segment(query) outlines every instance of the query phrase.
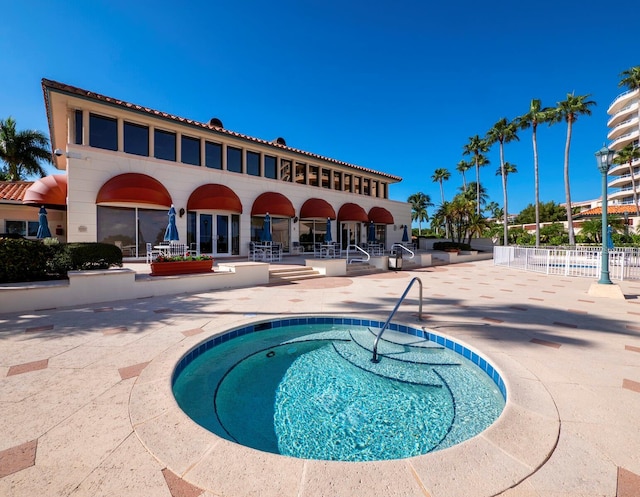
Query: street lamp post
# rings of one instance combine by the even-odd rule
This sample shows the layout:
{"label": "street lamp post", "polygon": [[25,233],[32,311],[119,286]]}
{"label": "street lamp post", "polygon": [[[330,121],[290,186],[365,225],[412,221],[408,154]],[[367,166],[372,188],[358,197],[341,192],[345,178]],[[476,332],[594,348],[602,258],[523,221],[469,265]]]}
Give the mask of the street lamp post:
{"label": "street lamp post", "polygon": [[609,274],[609,259],[607,239],[607,206],[608,202],[607,197],[607,175],[612,163],[614,152],[605,146],[595,153],[598,167],[602,175],[602,250],[601,273],[599,284],[612,285]]}

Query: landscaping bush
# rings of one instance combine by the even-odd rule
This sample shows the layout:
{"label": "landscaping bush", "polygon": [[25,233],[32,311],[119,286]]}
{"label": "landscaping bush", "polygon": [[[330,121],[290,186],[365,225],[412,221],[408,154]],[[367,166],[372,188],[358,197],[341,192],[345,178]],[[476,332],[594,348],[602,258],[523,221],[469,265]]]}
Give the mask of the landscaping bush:
{"label": "landscaping bush", "polygon": [[0,238],[0,283],[45,280],[47,276],[48,261],[51,256],[51,248],[39,242],[26,239],[22,239]]}
{"label": "landscaping bush", "polygon": [[433,245],[433,249],[436,250],[445,251],[451,249],[455,249],[467,251],[471,250],[471,246],[468,244],[448,241],[446,242],[435,242]]}
{"label": "landscaping bush", "polygon": [[60,255],[61,259],[68,257],[69,261],[68,270],[78,270],[107,269],[112,266],[122,267],[122,251],[116,246],[112,244],[98,243],[69,243],[71,244],[61,245],[66,253],[65,255]]}

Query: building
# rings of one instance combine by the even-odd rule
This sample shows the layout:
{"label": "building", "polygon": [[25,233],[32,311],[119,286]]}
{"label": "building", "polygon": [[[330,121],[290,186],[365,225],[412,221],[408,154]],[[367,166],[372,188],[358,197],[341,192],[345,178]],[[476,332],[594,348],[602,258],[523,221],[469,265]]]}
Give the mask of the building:
{"label": "building", "polygon": [[[636,146],[640,146],[640,89],[634,89],[621,94],[611,104],[607,112],[611,116],[607,124],[610,129],[607,137],[611,142],[608,147],[617,152],[630,143]],[[628,164],[615,165],[610,169],[608,186],[609,190],[608,197],[610,204],[633,205],[632,177],[630,173]],[[640,158],[632,162],[633,176],[636,184],[636,188],[640,188]]]}
{"label": "building", "polygon": [[400,177],[325,157],[288,146],[283,138],[267,141],[226,129],[220,119],[214,118],[204,123],[176,116],[57,82],[44,79],[42,83],[55,167],[64,172],[41,179],[25,192],[23,202],[35,206],[45,205],[65,211],[62,227],[55,230],[69,242],[106,242],[122,246],[125,257],[144,257],[148,243],[156,244],[163,240],[170,206],[175,205],[180,240],[203,253],[218,257],[247,256],[250,242],[260,240],[266,213],[270,216],[273,241],[281,243],[284,253],[323,241],[329,225],[332,239],[345,246],[366,242],[373,223],[376,239],[388,248],[402,238],[403,226],[411,223],[410,204],[389,200],[389,186],[400,181]]}

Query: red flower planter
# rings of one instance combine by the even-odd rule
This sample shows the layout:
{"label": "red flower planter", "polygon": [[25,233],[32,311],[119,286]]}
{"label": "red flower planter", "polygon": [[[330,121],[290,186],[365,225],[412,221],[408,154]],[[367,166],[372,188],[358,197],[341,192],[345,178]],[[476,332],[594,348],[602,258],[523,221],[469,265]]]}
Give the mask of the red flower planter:
{"label": "red flower planter", "polygon": [[165,276],[212,272],[213,260],[208,260],[185,261],[169,262],[151,263],[151,276]]}

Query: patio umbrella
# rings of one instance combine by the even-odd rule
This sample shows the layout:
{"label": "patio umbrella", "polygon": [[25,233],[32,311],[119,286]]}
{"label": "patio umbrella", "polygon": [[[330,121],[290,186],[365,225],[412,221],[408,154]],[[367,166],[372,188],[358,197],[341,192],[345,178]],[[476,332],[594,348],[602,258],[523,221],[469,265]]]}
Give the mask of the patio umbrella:
{"label": "patio umbrella", "polygon": [[404,225],[404,230],[402,238],[402,242],[408,242],[409,240],[407,229],[407,225]]}
{"label": "patio umbrella", "polygon": [[612,228],[613,227],[609,226],[607,228],[607,241],[606,239],[608,249],[612,249],[614,248],[614,244],[612,238]]}
{"label": "patio umbrella", "polygon": [[264,220],[263,225],[261,236],[261,241],[264,242],[272,242],[271,227],[271,221],[269,213],[266,213]]}
{"label": "patio umbrella", "polygon": [[41,206],[39,213],[39,224],[37,232],[37,238],[40,239],[47,238],[52,236],[49,227],[48,228],[47,212],[44,206]]}
{"label": "patio umbrella", "polygon": [[324,240],[326,244],[332,242],[331,225],[331,219],[327,217],[326,228],[326,232],[324,236]]}
{"label": "patio umbrella", "polygon": [[171,205],[168,215],[169,219],[167,227],[165,231],[164,237],[164,241],[175,241],[179,240],[179,235],[177,229],[175,220],[176,216],[176,211],[173,205]]}
{"label": "patio umbrella", "polygon": [[368,242],[375,242],[376,240],[375,226],[373,222],[371,222],[369,223],[368,232]]}

